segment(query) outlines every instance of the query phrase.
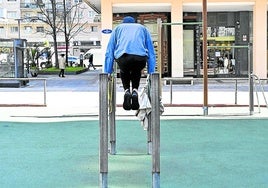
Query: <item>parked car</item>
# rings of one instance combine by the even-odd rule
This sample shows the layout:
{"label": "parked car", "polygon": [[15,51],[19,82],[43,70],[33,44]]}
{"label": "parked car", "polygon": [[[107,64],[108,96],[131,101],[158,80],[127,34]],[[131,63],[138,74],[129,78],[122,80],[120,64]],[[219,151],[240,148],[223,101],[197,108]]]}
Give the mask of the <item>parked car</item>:
{"label": "parked car", "polygon": [[79,66],[80,62],[80,58],[75,56],[68,55],[68,66],[70,66],[74,67]]}

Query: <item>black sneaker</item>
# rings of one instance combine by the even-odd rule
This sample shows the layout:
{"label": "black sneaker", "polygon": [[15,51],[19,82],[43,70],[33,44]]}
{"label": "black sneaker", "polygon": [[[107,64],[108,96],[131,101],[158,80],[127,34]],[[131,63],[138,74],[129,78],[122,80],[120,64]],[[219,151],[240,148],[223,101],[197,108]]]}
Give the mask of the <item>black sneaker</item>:
{"label": "black sneaker", "polygon": [[133,90],[132,93],[132,102],[131,109],[134,110],[138,110],[139,108],[138,94],[136,90]]}
{"label": "black sneaker", "polygon": [[123,108],[126,110],[131,110],[131,94],[129,90],[129,89],[125,91],[124,97]]}

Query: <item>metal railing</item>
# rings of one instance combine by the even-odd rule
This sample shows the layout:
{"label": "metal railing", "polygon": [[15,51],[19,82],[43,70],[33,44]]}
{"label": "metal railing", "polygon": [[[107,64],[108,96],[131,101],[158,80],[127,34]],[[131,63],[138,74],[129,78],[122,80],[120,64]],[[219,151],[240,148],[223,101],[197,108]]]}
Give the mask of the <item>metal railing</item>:
{"label": "metal railing", "polygon": [[[247,80],[249,79],[247,78],[210,78],[207,80],[220,80],[233,81],[234,83],[235,88],[234,89],[234,94],[235,96],[234,101],[235,99],[234,104],[238,105],[237,104],[238,88],[238,81]],[[173,85],[172,78],[167,79],[171,82],[169,82],[170,86],[170,91],[169,89],[170,95],[170,104],[173,104]],[[193,80],[193,83],[190,84],[193,85],[195,81],[202,80],[198,78],[189,78],[189,80]],[[177,77],[176,79],[178,79]]]}
{"label": "metal railing", "polygon": [[260,104],[259,99],[257,86],[260,88],[263,96],[263,98],[265,102],[267,109],[268,107],[268,106],[266,98],[264,91],[264,89],[261,81],[257,75],[253,74],[250,75],[253,77],[254,81],[255,82],[253,82],[256,95],[258,106],[259,112],[260,114]]}
{"label": "metal railing", "polygon": [[[245,81],[246,87],[248,87],[249,97],[249,101],[250,99],[248,106],[249,106],[251,110],[250,114],[252,115],[254,106],[253,95],[254,91],[255,93],[257,104],[260,113],[260,107],[261,107],[259,98],[258,93],[259,92],[261,92],[263,96],[263,98],[265,102],[266,107],[268,108],[268,103],[266,99],[264,88],[262,82],[262,80],[258,78],[258,76],[254,74],[251,74],[251,76],[250,80],[247,78],[208,78],[208,80],[213,81],[218,81],[216,80],[224,81],[228,81],[228,83],[233,82],[234,86],[234,91],[233,89],[234,95],[234,104],[229,104],[229,106],[241,106],[239,105],[238,104],[238,94],[239,88],[238,90],[239,82],[240,81]],[[170,100],[169,104],[164,104],[167,105],[177,105],[173,103],[173,85],[172,78],[168,78],[169,84],[170,84],[169,89]],[[202,78],[193,78],[193,81],[195,83],[202,80]],[[218,104],[213,104],[213,106],[217,105]],[[178,78],[175,78],[175,80],[178,80]],[[192,78],[189,78],[189,80],[192,79]],[[251,79],[253,81],[251,82],[250,82]]]}

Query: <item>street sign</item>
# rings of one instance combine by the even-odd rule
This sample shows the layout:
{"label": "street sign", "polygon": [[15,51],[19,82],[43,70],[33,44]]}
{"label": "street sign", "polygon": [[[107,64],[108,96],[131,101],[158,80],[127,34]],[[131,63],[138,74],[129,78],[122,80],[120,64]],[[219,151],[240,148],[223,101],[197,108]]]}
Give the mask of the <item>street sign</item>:
{"label": "street sign", "polygon": [[103,28],[102,33],[107,34],[113,33],[112,32],[112,30],[110,29],[104,29]]}

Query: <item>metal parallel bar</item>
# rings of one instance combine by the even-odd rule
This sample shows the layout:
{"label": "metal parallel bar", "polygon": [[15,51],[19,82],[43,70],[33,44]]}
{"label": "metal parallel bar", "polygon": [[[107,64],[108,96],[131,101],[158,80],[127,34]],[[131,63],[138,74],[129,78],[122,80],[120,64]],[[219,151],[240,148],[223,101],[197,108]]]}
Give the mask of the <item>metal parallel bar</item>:
{"label": "metal parallel bar", "polygon": [[209,48],[216,48],[214,49],[221,48],[248,48],[248,45],[233,45],[229,46],[206,46]]}
{"label": "metal parallel bar", "polygon": [[109,112],[109,117],[110,135],[110,154],[115,155],[116,153],[116,125],[115,120],[116,102],[116,80],[115,76],[112,76],[110,83],[111,88],[110,86],[111,91],[108,92],[111,92],[110,100],[111,104],[108,106],[113,109],[110,109]]}
{"label": "metal parallel bar", "polygon": [[152,153],[152,130],[151,126],[152,128],[151,124],[152,126],[151,119],[151,114],[149,114],[148,117],[148,122],[147,137],[147,154],[151,155]]}
{"label": "metal parallel bar", "polygon": [[100,137],[99,142],[100,146],[99,153],[99,169],[100,173],[99,180],[99,186],[102,188],[107,188],[108,186],[108,107],[108,90],[107,92],[108,84],[108,74],[103,73],[99,75],[99,117]]}
{"label": "metal parallel bar", "polygon": [[151,104],[152,108],[151,117],[152,139],[152,187],[155,188],[160,188],[160,100],[159,95],[160,97],[159,86],[159,74],[154,72],[151,76]]}
{"label": "metal parallel bar", "polygon": [[201,25],[204,23],[202,22],[176,22],[172,23],[162,23],[162,25]]}

